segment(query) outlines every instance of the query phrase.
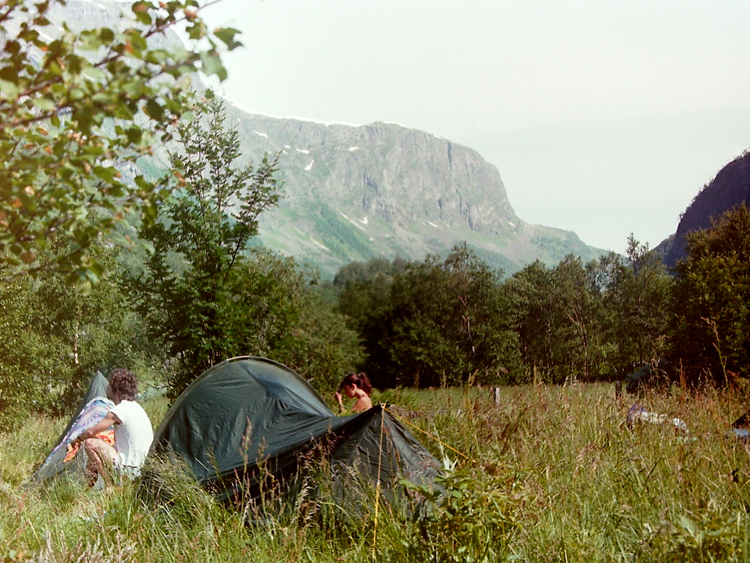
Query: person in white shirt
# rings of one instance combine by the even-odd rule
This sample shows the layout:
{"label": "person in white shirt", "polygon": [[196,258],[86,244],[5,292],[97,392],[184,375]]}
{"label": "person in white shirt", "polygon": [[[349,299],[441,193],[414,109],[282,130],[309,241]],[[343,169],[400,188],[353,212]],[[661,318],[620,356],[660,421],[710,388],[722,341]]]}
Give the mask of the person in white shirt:
{"label": "person in white shirt", "polygon": [[[95,484],[99,475],[108,476],[105,467],[112,466],[121,473],[131,478],[137,477],[144,462],[153,440],[153,431],[151,423],[145,411],[135,400],[137,389],[137,379],[133,373],[125,369],[115,369],[110,373],[107,396],[115,405],[100,422],[83,431],[74,441],[82,443],[88,457],[87,468],[90,487]],[[95,436],[113,426],[115,441],[114,447]]]}

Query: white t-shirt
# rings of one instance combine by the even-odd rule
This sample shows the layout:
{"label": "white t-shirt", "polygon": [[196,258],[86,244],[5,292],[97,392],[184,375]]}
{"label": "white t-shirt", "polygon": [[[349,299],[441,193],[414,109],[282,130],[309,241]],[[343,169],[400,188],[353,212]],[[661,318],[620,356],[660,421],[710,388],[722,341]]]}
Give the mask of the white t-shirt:
{"label": "white t-shirt", "polygon": [[110,410],[120,419],[121,423],[114,426],[115,442],[115,448],[118,452],[119,457],[115,464],[120,469],[134,476],[138,475],[147,455],[153,440],[153,430],[148,416],[142,407],[134,401],[123,400]]}

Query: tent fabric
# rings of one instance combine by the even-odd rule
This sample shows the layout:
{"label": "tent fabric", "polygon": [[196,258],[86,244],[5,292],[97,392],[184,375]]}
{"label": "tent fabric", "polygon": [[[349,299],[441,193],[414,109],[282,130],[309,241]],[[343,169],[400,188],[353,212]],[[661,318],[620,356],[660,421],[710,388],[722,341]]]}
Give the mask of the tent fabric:
{"label": "tent fabric", "polygon": [[109,411],[115,405],[107,398],[106,391],[109,381],[98,371],[93,377],[86,393],[79,404],[74,415],[56,443],[56,445],[44,462],[31,477],[32,482],[42,483],[47,481],[65,476],[83,477],[85,473],[86,455],[81,448],[69,462],[64,461],[68,453],[67,445],[84,430],[104,418]]}
{"label": "tent fabric", "polygon": [[68,425],[60,437],[58,444],[67,435],[76,421],[79,415],[86,405],[90,403],[93,399],[99,398],[107,400],[107,394],[108,380],[101,372],[97,371],[93,376],[91,380],[87,391],[79,403],[74,415],[71,418]]}
{"label": "tent fabric", "polygon": [[[438,462],[408,432],[379,405],[363,413],[344,417],[334,415],[317,392],[300,376],[285,366],[264,358],[244,357],[225,361],[206,371],[179,396],[155,434],[152,453],[171,451],[182,457],[200,482],[224,499],[247,493],[246,486],[258,482],[259,466],[282,480],[296,472],[303,455],[317,453],[329,457],[333,464],[356,467],[362,475],[376,480],[379,466],[381,478],[394,480],[398,473],[417,481],[420,473],[430,478],[437,474]],[[384,439],[380,439],[381,425]]]}
{"label": "tent fabric", "polygon": [[422,484],[434,478],[437,474],[439,463],[409,432],[380,405],[355,417],[352,422],[356,422],[358,427],[352,436],[345,439],[332,455],[333,464],[356,468],[361,475],[370,478],[374,483],[377,479],[385,483],[395,483],[398,478],[404,478],[414,483]]}

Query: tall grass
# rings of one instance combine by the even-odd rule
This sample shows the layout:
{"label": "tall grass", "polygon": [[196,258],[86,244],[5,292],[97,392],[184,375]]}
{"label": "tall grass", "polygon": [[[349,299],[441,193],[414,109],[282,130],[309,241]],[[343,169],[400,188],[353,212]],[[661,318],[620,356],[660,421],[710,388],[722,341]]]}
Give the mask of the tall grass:
{"label": "tall grass", "polygon": [[[327,486],[324,468],[303,480],[295,497],[268,495],[262,508],[250,501],[231,509],[216,503],[177,468],[168,464],[160,469],[173,494],[170,501],[152,502],[139,496],[135,483],[95,493],[76,483],[61,482],[44,489],[24,486],[26,480],[50,449],[66,421],[32,420],[17,433],[0,436],[0,559],[51,561],[267,561],[276,562],[395,561],[745,561],[750,559],[750,450],[727,434],[731,423],[747,406],[746,393],[707,389],[695,394],[676,388],[651,393],[639,400],[648,410],[684,420],[690,432],[686,434],[667,424],[642,423],[628,429],[624,418],[633,399],[617,402],[612,386],[595,384],[564,387],[541,385],[503,389],[497,405],[487,389],[403,390],[385,392],[381,397],[417,438],[454,469],[447,473],[427,510],[416,511],[379,499],[366,486],[357,505],[347,504]],[[161,420],[167,404],[160,400],[146,404],[153,421]]]}

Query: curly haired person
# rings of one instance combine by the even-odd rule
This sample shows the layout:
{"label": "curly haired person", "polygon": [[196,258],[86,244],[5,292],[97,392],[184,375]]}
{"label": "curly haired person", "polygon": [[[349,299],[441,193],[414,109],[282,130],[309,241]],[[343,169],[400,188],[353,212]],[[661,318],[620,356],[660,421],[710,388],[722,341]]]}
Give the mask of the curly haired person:
{"label": "curly haired person", "polygon": [[[153,431],[151,423],[145,411],[135,400],[137,389],[137,379],[133,373],[125,369],[115,369],[110,373],[107,396],[115,405],[101,421],[85,430],[74,440],[82,444],[88,457],[86,468],[89,478],[89,485],[93,486],[100,475],[107,477],[107,469],[113,467],[118,473],[133,478],[137,477],[144,462],[153,440]],[[114,446],[95,436],[113,426],[115,441]]]}

